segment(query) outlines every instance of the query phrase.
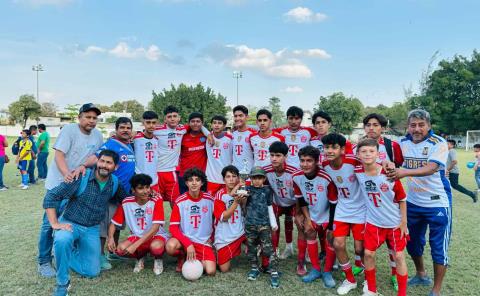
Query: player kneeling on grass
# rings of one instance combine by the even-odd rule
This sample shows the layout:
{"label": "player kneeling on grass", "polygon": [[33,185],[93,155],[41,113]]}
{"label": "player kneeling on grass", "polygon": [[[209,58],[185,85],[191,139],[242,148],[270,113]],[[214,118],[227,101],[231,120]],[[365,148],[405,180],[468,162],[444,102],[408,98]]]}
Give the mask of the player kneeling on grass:
{"label": "player kneeling on grass", "polygon": [[376,163],[378,155],[378,142],[373,139],[365,139],[358,144],[357,153],[364,166],[357,167],[355,171],[363,193],[367,200],[367,209],[365,233],[364,240],[365,244],[365,277],[367,281],[368,290],[364,289],[364,296],[377,295],[376,280],[375,258],[376,250],[387,240],[395,251],[394,255],[396,266],[398,286],[398,291],[397,295],[402,296],[407,295],[407,282],[408,276],[404,250],[408,236],[406,210],[406,195],[400,180],[389,181],[381,165]]}
{"label": "player kneeling on grass", "polygon": [[230,270],[231,263],[231,259],[241,254],[241,246],[245,239],[245,230],[243,213],[241,208],[246,197],[236,194],[241,185],[239,178],[239,171],[234,165],[230,165],[223,168],[221,172],[225,183],[225,187],[219,190],[215,196],[214,207],[214,215],[216,219],[215,236],[215,240],[214,244],[217,251],[217,262],[221,271],[226,272]]}
{"label": "player kneeling on grass", "polygon": [[[138,259],[133,272],[140,272],[144,267],[144,262],[145,256],[149,253],[155,258],[153,271],[156,275],[160,275],[163,271],[163,263],[162,258],[164,251],[165,243],[169,236],[163,227],[164,223],[164,218],[163,201],[161,197],[152,197],[151,187],[152,179],[149,175],[143,174],[136,174],[130,180],[131,190],[134,195],[123,200],[121,206],[118,207],[111,221],[108,232],[108,248],[111,252],[115,252],[121,256],[130,256]],[[125,221],[130,230],[131,234],[127,239],[116,246],[114,236],[117,227],[121,227]]]}
{"label": "player kneeling on grass", "polygon": [[176,271],[181,271],[182,264],[185,257],[185,251],[187,260],[198,260],[202,262],[205,272],[209,275],[215,275],[216,269],[216,261],[214,252],[211,245],[213,228],[213,209],[214,205],[213,198],[207,193],[200,190],[207,181],[206,174],[197,168],[192,168],[185,171],[184,177],[188,191],[177,198],[173,207],[170,220],[170,231],[173,237],[167,241],[166,250],[169,255],[179,257],[178,265]]}
{"label": "player kneeling on grass", "polygon": [[[325,234],[327,241],[331,240],[332,236],[333,220],[335,212],[335,206],[337,202],[337,189],[329,176],[318,164],[320,153],[318,149],[311,146],[307,146],[299,150],[300,165],[301,170],[293,174],[294,190],[298,205],[303,214],[302,216],[296,215],[297,224],[305,234],[307,240],[306,247],[312,264],[312,268],[308,274],[302,277],[302,282],[309,283],[322,277],[319,255],[319,250],[317,238]],[[331,271],[335,258],[335,252],[326,252],[325,267],[325,271]],[[330,285],[327,278],[322,278],[326,286]],[[305,246],[299,246],[299,254],[304,251]],[[331,248],[330,244],[328,243],[327,248]]]}

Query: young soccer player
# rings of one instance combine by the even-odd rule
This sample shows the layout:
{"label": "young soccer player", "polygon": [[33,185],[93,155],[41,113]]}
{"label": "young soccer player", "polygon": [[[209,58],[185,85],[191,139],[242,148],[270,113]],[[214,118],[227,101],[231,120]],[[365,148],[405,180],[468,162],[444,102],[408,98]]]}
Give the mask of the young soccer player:
{"label": "young soccer player", "polygon": [[221,271],[226,272],[230,270],[231,260],[235,257],[241,255],[241,246],[245,239],[245,228],[242,209],[241,206],[244,202],[245,197],[237,195],[236,193],[240,186],[239,171],[234,165],[228,165],[222,169],[221,173],[226,187],[219,190],[215,196],[214,207],[214,215],[216,220],[215,225],[215,240],[214,245],[217,251],[217,262]]}
{"label": "young soccer player", "polygon": [[233,108],[233,116],[235,127],[235,129],[232,133],[233,139],[232,137],[233,157],[232,164],[238,168],[240,172],[244,169],[249,173],[254,163],[252,146],[250,144],[250,136],[256,133],[255,130],[247,126],[248,114],[248,108],[242,105],[238,105]]}
{"label": "young soccer player", "polygon": [[216,115],[211,120],[212,133],[213,145],[207,145],[206,149],[207,153],[207,163],[206,174],[208,181],[207,186],[207,190],[210,195],[214,196],[216,192],[225,186],[221,173],[222,169],[232,163],[232,136],[224,131],[227,120],[224,116]]}
{"label": "young soccer player", "polygon": [[397,295],[402,296],[407,295],[407,284],[408,276],[404,250],[406,246],[408,232],[407,228],[406,199],[406,195],[400,180],[389,181],[381,165],[376,162],[378,155],[378,141],[371,139],[365,139],[360,142],[357,147],[357,153],[364,166],[357,167],[355,172],[362,190],[363,194],[367,199],[367,209],[365,233],[365,277],[367,281],[368,291],[364,291],[364,296],[377,295],[375,260],[375,255],[376,251],[384,242],[389,241],[394,250],[394,255],[396,266],[396,275],[398,283],[398,290]]}
{"label": "young soccer player", "polygon": [[250,139],[250,143],[253,151],[254,159],[254,165],[262,167],[270,164],[269,152],[268,151],[269,147],[273,142],[278,141],[285,142],[285,138],[281,135],[271,130],[272,118],[272,113],[266,109],[262,109],[257,112],[256,116],[257,120],[257,125],[259,129],[258,133],[251,136]]}
{"label": "young soccer player", "polygon": [[216,269],[216,261],[214,252],[211,246],[213,227],[213,216],[214,202],[212,197],[207,193],[201,190],[202,186],[207,183],[207,178],[203,172],[196,168],[192,168],[187,170],[184,175],[185,181],[189,191],[178,197],[174,203],[170,220],[170,231],[173,237],[167,241],[166,250],[170,256],[180,257],[176,268],[179,273],[186,253],[186,260],[198,260],[202,262],[205,272],[209,275],[215,275]]}
{"label": "young soccer player", "polygon": [[[312,268],[309,273],[302,278],[303,282],[308,283],[322,277],[319,257],[317,237],[325,236],[331,238],[331,232],[333,229],[333,223],[335,208],[337,201],[337,189],[329,176],[318,164],[320,152],[318,149],[311,146],[307,146],[299,150],[301,171],[298,171],[292,176],[294,184],[294,190],[298,206],[304,215],[295,217],[300,220],[296,224],[301,226],[301,230],[305,232],[307,241],[299,245],[299,255],[304,254],[307,248],[311,262]],[[332,251],[326,254],[326,266],[328,271],[333,265],[335,259],[335,255]]]}
{"label": "young soccer player", "polygon": [[[263,168],[265,171],[268,182],[273,192],[273,207],[278,227],[278,229],[272,233],[272,238],[274,250],[278,250],[280,237],[280,224],[279,220],[280,216],[285,215],[285,220],[284,222],[286,246],[284,252],[279,256],[281,259],[285,259],[294,254],[293,247],[293,217],[295,216],[296,200],[293,190],[293,185],[292,176],[297,170],[296,168],[287,164],[287,160],[289,151],[287,144],[278,141],[271,144],[269,148],[270,158],[271,164]],[[303,233],[299,232],[299,236],[303,238]]]}
{"label": "young soccer player", "polygon": [[157,167],[158,157],[157,153],[158,145],[158,138],[153,134],[158,123],[158,115],[152,111],[143,112],[142,121],[144,128],[143,132],[138,132],[133,139],[136,169],[137,172],[149,175],[152,179],[152,189],[157,192],[159,192],[158,182]]}
{"label": "young soccer player", "polygon": [[300,164],[298,156],[298,151],[302,148],[310,144],[310,139],[318,134],[316,132],[314,129],[307,127],[302,127],[301,125],[303,118],[304,113],[302,109],[296,106],[290,106],[286,112],[288,126],[286,127],[274,129],[274,131],[278,133],[285,137],[285,142],[288,146],[287,164],[292,166],[298,169],[300,168]]}
{"label": "young soccer player", "polygon": [[269,257],[270,263],[269,268],[271,277],[270,279],[272,288],[278,288],[280,284],[279,280],[278,265],[278,260],[276,254],[273,249],[271,237],[271,230],[276,231],[278,227],[275,218],[272,206],[272,193],[269,187],[264,185],[266,179],[264,170],[260,167],[254,167],[250,174],[251,186],[247,186],[248,194],[246,203],[245,229],[247,238],[248,254],[248,258],[251,265],[251,269],[248,274],[248,280],[254,281],[259,277],[260,271],[258,267],[257,248],[260,244],[263,256]]}
{"label": "young soccer player", "polygon": [[25,190],[29,188],[28,183],[29,185],[29,176],[27,172],[27,167],[28,163],[32,160],[32,141],[29,139],[30,135],[30,130],[26,129],[21,131],[21,140],[19,143],[19,151],[17,155],[16,160],[17,167],[21,174],[21,190]]}
{"label": "young soccer player", "polygon": [[[357,158],[350,154],[345,154],[346,139],[342,135],[335,133],[331,133],[321,138],[325,149],[326,159],[322,165],[337,187],[338,195],[338,202],[335,211],[334,226],[333,235],[334,239],[333,244],[337,258],[346,276],[346,280],[341,285],[338,289],[340,294],[344,294],[356,287],[355,275],[363,272],[363,264],[361,258],[363,255],[363,246],[366,209],[364,197],[361,192],[359,184],[355,176],[355,167],[362,164]],[[352,269],[349,259],[346,245],[347,237],[351,232],[354,240],[355,258],[355,265]],[[335,287],[335,282],[331,274],[331,270],[325,270],[323,277],[327,287]],[[327,252],[333,250],[327,248]]]}
{"label": "young soccer player", "polygon": [[478,194],[480,194],[480,144],[475,144],[474,147],[475,160],[475,164],[473,169],[475,173],[475,178],[478,189]]}
{"label": "young soccer player", "polygon": [[[160,275],[163,271],[163,263],[162,259],[165,243],[170,235],[164,230],[164,217],[163,202],[161,197],[152,197],[151,190],[152,179],[149,175],[143,174],[135,174],[130,181],[132,194],[134,195],[123,200],[121,206],[118,207],[111,221],[108,233],[108,247],[111,252],[115,252],[121,256],[130,256],[136,258],[136,263],[133,271],[137,273],[144,269],[144,262],[145,256],[149,253],[155,258],[153,270],[156,275]],[[125,222],[130,230],[130,236],[116,246],[114,236],[117,227],[121,227]]]}

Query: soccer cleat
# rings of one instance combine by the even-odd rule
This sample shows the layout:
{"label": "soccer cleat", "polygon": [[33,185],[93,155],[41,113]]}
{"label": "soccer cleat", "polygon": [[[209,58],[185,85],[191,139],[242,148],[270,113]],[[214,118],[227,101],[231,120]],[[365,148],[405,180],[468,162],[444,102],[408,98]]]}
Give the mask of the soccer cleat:
{"label": "soccer cleat", "polygon": [[107,255],[101,255],[100,258],[100,264],[101,270],[109,270],[113,267],[112,266],[108,260],[106,256]]}
{"label": "soccer cleat", "polygon": [[287,244],[286,247],[283,252],[279,257],[279,258],[283,260],[284,259],[286,259],[291,256],[294,255],[294,252],[292,244]]}
{"label": "soccer cleat", "polygon": [[322,276],[322,280],[326,288],[334,288],[336,284],[331,272],[323,272]]}
{"label": "soccer cleat", "polygon": [[432,280],[426,275],[422,277],[418,275],[414,275],[416,276],[410,278],[408,281],[408,286],[428,286],[432,285]]}
{"label": "soccer cleat", "polygon": [[38,266],[38,271],[42,277],[49,278],[55,277],[56,276],[56,272],[54,268],[52,266],[50,262],[42,264],[40,264]]}
{"label": "soccer cleat", "polygon": [[163,260],[161,259],[154,259],[154,264],[153,271],[155,275],[159,275],[162,274],[163,270]]}
{"label": "soccer cleat", "polygon": [[352,269],[353,275],[356,276],[363,273],[364,272],[364,268],[362,267],[357,266],[353,266]]}
{"label": "soccer cleat", "polygon": [[135,266],[133,270],[134,273],[138,273],[144,269],[144,258],[139,258],[141,259],[137,259],[136,262]]}
{"label": "soccer cleat", "polygon": [[345,279],[339,287],[338,286],[337,293],[340,295],[345,295],[349,292],[357,287],[357,283],[352,283],[346,279]]}
{"label": "soccer cleat", "polygon": [[298,262],[300,263],[297,264],[296,273],[299,276],[305,276],[307,274],[306,265],[303,263]]}
{"label": "soccer cleat", "polygon": [[392,275],[391,277],[391,281],[394,291],[398,292],[398,283],[396,275]]}
{"label": "soccer cleat", "polygon": [[65,285],[57,285],[53,293],[53,296],[68,296],[68,292],[71,288],[71,285],[69,280],[68,283]]}
{"label": "soccer cleat", "polygon": [[255,281],[260,275],[260,272],[258,268],[254,267],[252,267],[250,271],[249,271],[247,275],[247,279],[251,281]]}
{"label": "soccer cleat", "polygon": [[183,257],[178,257],[177,259],[177,263],[175,271],[177,272],[181,272],[182,271],[183,263],[185,262],[185,258]]}
{"label": "soccer cleat", "polygon": [[278,272],[273,272],[272,271],[270,280],[271,284],[271,287],[274,288],[278,288],[280,285],[280,279],[279,281],[280,276],[279,276]]}
{"label": "soccer cleat", "polygon": [[302,281],[305,283],[310,283],[322,277],[322,272],[316,269],[312,268],[308,274],[302,277]]}

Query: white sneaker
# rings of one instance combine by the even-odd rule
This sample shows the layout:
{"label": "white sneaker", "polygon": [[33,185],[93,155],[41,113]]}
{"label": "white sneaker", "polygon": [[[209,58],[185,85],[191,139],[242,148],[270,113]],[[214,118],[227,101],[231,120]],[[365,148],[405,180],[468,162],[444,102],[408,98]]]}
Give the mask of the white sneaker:
{"label": "white sneaker", "polygon": [[21,190],[26,190],[30,187],[28,185],[22,185]]}
{"label": "white sneaker", "polygon": [[363,286],[363,290],[362,288],[363,293],[365,293],[369,292],[368,287],[367,281],[365,280],[364,279]]}
{"label": "white sneaker", "polygon": [[153,271],[155,275],[159,275],[162,274],[163,270],[163,260],[161,259],[154,259],[154,264]]}
{"label": "white sneaker", "polygon": [[337,293],[340,295],[345,295],[350,291],[353,289],[357,288],[357,283],[352,283],[346,279],[345,279],[339,287],[338,286]]}
{"label": "white sneaker", "polygon": [[305,256],[305,260],[307,263],[311,263],[310,257],[309,256],[308,249]]}
{"label": "white sneaker", "polygon": [[137,260],[136,259],[136,263],[133,271],[134,273],[138,273],[142,270],[144,269],[144,258],[142,258]]}
{"label": "white sneaker", "polygon": [[286,259],[291,256],[294,255],[293,245],[290,243],[291,244],[287,244],[286,247],[283,252],[279,257],[281,259]]}
{"label": "white sneaker", "polygon": [[2,187],[1,186],[0,191],[6,191],[9,189],[6,187]]}

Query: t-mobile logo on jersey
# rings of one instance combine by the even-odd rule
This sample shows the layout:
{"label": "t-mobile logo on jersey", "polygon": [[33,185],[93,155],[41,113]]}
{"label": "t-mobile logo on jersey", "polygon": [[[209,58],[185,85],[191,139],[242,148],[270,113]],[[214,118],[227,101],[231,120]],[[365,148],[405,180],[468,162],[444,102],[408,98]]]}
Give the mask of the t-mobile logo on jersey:
{"label": "t-mobile logo on jersey", "polygon": [[348,189],[349,188],[338,188],[339,190],[342,194],[344,198],[348,198],[350,197],[350,193]]}
{"label": "t-mobile logo on jersey", "polygon": [[190,223],[193,227],[194,229],[198,229],[198,227],[201,222],[200,217],[201,219],[201,215],[190,215]]}
{"label": "t-mobile logo on jersey", "polygon": [[154,158],[154,151],[145,151],[145,157],[147,160],[147,162],[152,162]]}
{"label": "t-mobile logo on jersey", "polygon": [[172,150],[176,147],[177,141],[176,139],[170,139],[172,140],[168,140],[167,143],[168,148],[172,149]]}
{"label": "t-mobile logo on jersey", "polygon": [[379,203],[381,203],[381,196],[379,192],[368,192],[368,195],[370,199],[373,203],[375,207],[379,207],[380,206]]}
{"label": "t-mobile logo on jersey", "polygon": [[258,156],[259,160],[265,160],[268,153],[267,154],[267,150],[259,150],[258,152]]}
{"label": "t-mobile logo on jersey", "polygon": [[296,156],[298,152],[298,145],[289,145],[289,152],[291,156]]}
{"label": "t-mobile logo on jersey", "polygon": [[221,150],[219,149],[212,149],[212,154],[215,159],[219,159],[221,154]]}
{"label": "t-mobile logo on jersey", "polygon": [[310,205],[314,205],[317,201],[316,193],[307,192],[306,194]]}
{"label": "t-mobile logo on jersey", "polygon": [[236,155],[241,155],[243,152],[243,145],[235,145],[235,151]]}

